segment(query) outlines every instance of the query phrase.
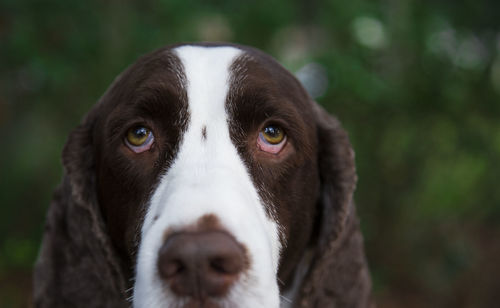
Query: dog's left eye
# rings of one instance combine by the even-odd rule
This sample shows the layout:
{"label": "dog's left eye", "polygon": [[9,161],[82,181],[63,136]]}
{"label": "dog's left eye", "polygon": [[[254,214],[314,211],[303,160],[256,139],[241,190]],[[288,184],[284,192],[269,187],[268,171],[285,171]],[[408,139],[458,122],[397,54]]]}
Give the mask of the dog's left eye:
{"label": "dog's left eye", "polygon": [[154,137],[150,129],[146,127],[141,125],[137,125],[129,129],[125,137],[125,143],[133,152],[140,153],[150,149],[153,143]]}
{"label": "dog's left eye", "polygon": [[284,131],[280,126],[274,125],[269,125],[260,130],[257,142],[259,148],[263,151],[273,154],[279,153],[284,146],[286,142],[286,135]]}

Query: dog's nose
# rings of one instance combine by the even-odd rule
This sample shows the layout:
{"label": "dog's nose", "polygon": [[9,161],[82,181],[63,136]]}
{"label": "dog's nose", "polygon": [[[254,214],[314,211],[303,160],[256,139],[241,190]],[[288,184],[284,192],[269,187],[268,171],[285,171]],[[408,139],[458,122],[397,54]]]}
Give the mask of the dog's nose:
{"label": "dog's nose", "polygon": [[243,270],[247,264],[244,248],[230,235],[221,231],[209,231],[211,232],[175,233],[169,236],[159,251],[158,266],[159,274],[168,284],[173,292],[178,295],[200,298],[224,296]]}

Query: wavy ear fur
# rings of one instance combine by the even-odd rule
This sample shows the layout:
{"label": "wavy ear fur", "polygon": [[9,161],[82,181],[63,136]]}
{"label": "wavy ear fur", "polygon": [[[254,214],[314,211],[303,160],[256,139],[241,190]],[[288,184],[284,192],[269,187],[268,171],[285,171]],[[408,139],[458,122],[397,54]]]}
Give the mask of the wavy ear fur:
{"label": "wavy ear fur", "polygon": [[296,307],[371,307],[371,283],[363,247],[363,241],[353,201],[353,194],[357,179],[354,160],[354,153],[346,133],[337,119],[331,116],[315,103],[319,148],[319,166],[321,181],[321,195],[319,203],[319,237],[316,243],[313,260],[302,284]]}
{"label": "wavy ear fur", "polygon": [[99,104],[97,104],[84,120],[70,135],[63,151],[64,177],[62,182],[55,192],[54,197],[49,209],[43,237],[42,247],[34,271],[34,297],[35,307],[124,307],[128,305],[125,299],[125,283],[118,259],[113,251],[110,240],[104,230],[104,224],[97,201],[95,182],[94,157],[92,131],[98,114]]}

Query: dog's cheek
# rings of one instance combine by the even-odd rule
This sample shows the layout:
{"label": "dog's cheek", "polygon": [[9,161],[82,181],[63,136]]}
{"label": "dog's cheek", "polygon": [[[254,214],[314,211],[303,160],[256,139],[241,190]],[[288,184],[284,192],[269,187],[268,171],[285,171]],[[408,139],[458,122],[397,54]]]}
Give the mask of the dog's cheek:
{"label": "dog's cheek", "polygon": [[277,203],[276,213],[277,212],[278,223],[281,227],[283,239],[282,240],[283,248],[279,270],[279,278],[286,283],[282,287],[287,286],[293,277],[294,271],[296,266],[300,261],[305,250],[315,241],[314,236],[314,224],[317,214],[317,202],[319,195],[320,188],[318,172],[314,160],[299,168],[294,168],[292,172],[283,176],[280,183],[285,185],[281,185],[280,195],[276,196],[276,200],[282,200]]}
{"label": "dog's cheek", "polygon": [[[115,154],[103,158],[98,165],[97,180],[98,201],[103,215],[106,226],[112,241],[118,252],[125,259],[132,263],[132,257],[137,241],[136,237],[138,226],[141,220],[141,216],[144,211],[145,201],[148,197],[149,193],[148,187],[153,186],[154,171],[149,165],[147,161],[132,161],[128,158],[122,155]],[[146,159],[152,160],[155,158],[151,157]]]}

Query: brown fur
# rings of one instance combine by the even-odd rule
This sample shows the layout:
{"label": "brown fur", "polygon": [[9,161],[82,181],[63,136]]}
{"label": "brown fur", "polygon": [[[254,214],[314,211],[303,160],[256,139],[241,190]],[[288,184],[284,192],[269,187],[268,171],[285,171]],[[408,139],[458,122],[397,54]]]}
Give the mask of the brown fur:
{"label": "brown fur", "polygon": [[354,153],[349,142],[348,137],[337,119],[328,115],[321,107],[316,108],[318,131],[318,138],[322,146],[319,151],[319,167],[321,171],[322,193],[319,205],[321,209],[319,237],[316,246],[312,265],[303,282],[300,293],[300,300],[295,307],[372,307],[371,290],[371,283],[363,247],[363,242],[358,220],[353,202],[353,194],[357,178],[355,172]]}

